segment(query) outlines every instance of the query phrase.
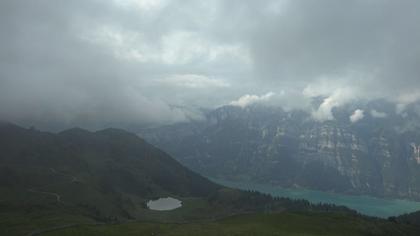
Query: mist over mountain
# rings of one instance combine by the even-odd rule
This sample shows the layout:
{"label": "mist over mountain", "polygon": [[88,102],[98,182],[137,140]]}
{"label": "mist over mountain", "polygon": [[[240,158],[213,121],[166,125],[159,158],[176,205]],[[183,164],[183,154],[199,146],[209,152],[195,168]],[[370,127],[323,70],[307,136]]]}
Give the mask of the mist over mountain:
{"label": "mist over mountain", "polygon": [[420,160],[418,151],[420,144],[420,117],[418,104],[407,107],[404,114],[397,114],[394,104],[381,100],[363,103],[352,103],[332,110],[333,119],[321,122],[314,120],[312,113],[296,110],[288,111],[278,108],[261,105],[252,105],[244,107],[227,106],[208,112],[205,120],[194,122],[177,124],[154,129],[145,130],[140,134],[151,142],[165,150],[185,165],[205,175],[223,179],[269,183],[285,187],[304,187],[320,190],[356,194],[366,194],[385,197],[420,199],[419,177],[420,173]]}
{"label": "mist over mountain", "polygon": [[356,0],[344,3],[331,0],[323,0],[315,2],[282,0],[244,1],[113,0],[109,1],[84,0],[68,1],[60,0],[53,3],[47,1],[4,0],[0,2],[0,119],[13,122],[26,127],[34,126],[44,130],[57,131],[74,127],[81,127],[93,130],[116,127],[132,130],[203,118],[201,108],[210,109],[229,104],[244,105],[255,102],[271,103],[284,109],[310,109],[312,98],[320,96],[325,98],[316,109],[314,116],[317,120],[330,120],[330,109],[361,99],[369,100],[384,99],[399,105],[400,109],[420,99],[418,83],[420,53],[419,2],[414,0],[401,1],[379,0],[368,1]]}

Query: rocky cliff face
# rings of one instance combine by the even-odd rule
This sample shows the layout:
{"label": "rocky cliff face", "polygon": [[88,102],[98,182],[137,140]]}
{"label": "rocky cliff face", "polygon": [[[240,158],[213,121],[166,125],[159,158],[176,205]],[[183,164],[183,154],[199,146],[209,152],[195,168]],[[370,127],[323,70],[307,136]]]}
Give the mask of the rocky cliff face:
{"label": "rocky cliff face", "polygon": [[[356,104],[334,110],[335,120],[320,122],[313,120],[310,114],[302,111],[286,112],[279,108],[256,106],[243,108],[228,106],[220,108],[208,113],[204,121],[179,124],[144,131],[140,134],[154,144],[170,153],[182,163],[199,172],[212,177],[234,180],[244,180],[270,183],[286,187],[297,186],[329,191],[415,199],[420,200],[420,119],[413,106],[404,115],[396,114],[389,104],[377,102],[373,104],[358,105],[364,109],[366,114],[363,119],[355,123],[350,122],[349,117]],[[387,116],[378,118],[370,115],[369,110],[374,109],[387,111]]]}

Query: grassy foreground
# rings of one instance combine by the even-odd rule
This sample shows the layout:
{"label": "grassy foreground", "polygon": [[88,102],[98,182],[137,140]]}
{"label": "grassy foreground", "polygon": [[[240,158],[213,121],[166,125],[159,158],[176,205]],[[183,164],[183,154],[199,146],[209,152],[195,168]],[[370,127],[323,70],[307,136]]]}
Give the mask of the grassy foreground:
{"label": "grassy foreground", "polygon": [[73,227],[40,234],[44,236],[73,236],[77,235],[84,236],[101,235],[106,236],[123,235],[127,236],[150,235],[156,236],[160,235],[173,236],[201,235],[199,236],[213,235],[256,235],[260,236],[271,235],[418,235],[418,229],[412,226],[397,224],[383,220],[373,219],[367,219],[341,214],[319,213],[285,213],[267,214],[255,214],[236,216],[213,222],[176,224],[172,223],[151,223],[139,222],[115,225],[81,226]]}

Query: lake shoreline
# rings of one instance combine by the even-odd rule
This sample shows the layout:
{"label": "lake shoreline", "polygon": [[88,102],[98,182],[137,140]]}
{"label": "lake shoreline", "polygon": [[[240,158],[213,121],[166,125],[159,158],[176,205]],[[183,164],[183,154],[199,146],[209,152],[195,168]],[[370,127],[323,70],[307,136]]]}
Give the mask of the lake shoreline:
{"label": "lake shoreline", "polygon": [[340,205],[345,206],[357,211],[362,214],[369,216],[384,218],[395,216],[420,210],[420,202],[402,199],[392,199],[366,195],[356,195],[322,191],[303,188],[286,188],[269,184],[263,184],[248,182],[232,181],[209,177],[208,178],[214,182],[229,187],[244,190],[251,190],[269,194],[275,197],[285,197],[293,199],[305,199],[314,204],[321,203]]}

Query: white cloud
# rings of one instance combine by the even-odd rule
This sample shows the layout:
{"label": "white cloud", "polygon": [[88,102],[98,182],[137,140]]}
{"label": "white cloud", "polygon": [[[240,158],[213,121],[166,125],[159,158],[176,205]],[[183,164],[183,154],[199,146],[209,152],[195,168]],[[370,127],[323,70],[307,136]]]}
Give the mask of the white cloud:
{"label": "white cloud", "polygon": [[370,113],[372,117],[377,118],[383,118],[387,117],[387,114],[384,112],[377,111],[373,109]]}
{"label": "white cloud", "polygon": [[237,100],[230,102],[230,105],[234,106],[238,106],[243,108],[249,105],[261,102],[269,101],[275,94],[276,93],[270,92],[260,96],[256,95],[251,95],[247,94],[241,97]]}
{"label": "white cloud", "polygon": [[207,76],[194,74],[177,74],[168,77],[164,79],[157,81],[159,82],[166,85],[167,85],[190,88],[200,88],[221,87],[227,87],[231,86],[225,81],[220,79],[208,78]]}
{"label": "white cloud", "polygon": [[317,110],[312,112],[312,117],[316,120],[320,122],[322,122],[328,120],[333,120],[334,118],[332,111],[333,108],[340,106],[350,101],[354,96],[351,90],[349,89],[336,89],[329,97],[325,98]]}
{"label": "white cloud", "polygon": [[352,123],[355,123],[364,118],[364,111],[360,109],[356,109],[353,113],[349,118]]}

